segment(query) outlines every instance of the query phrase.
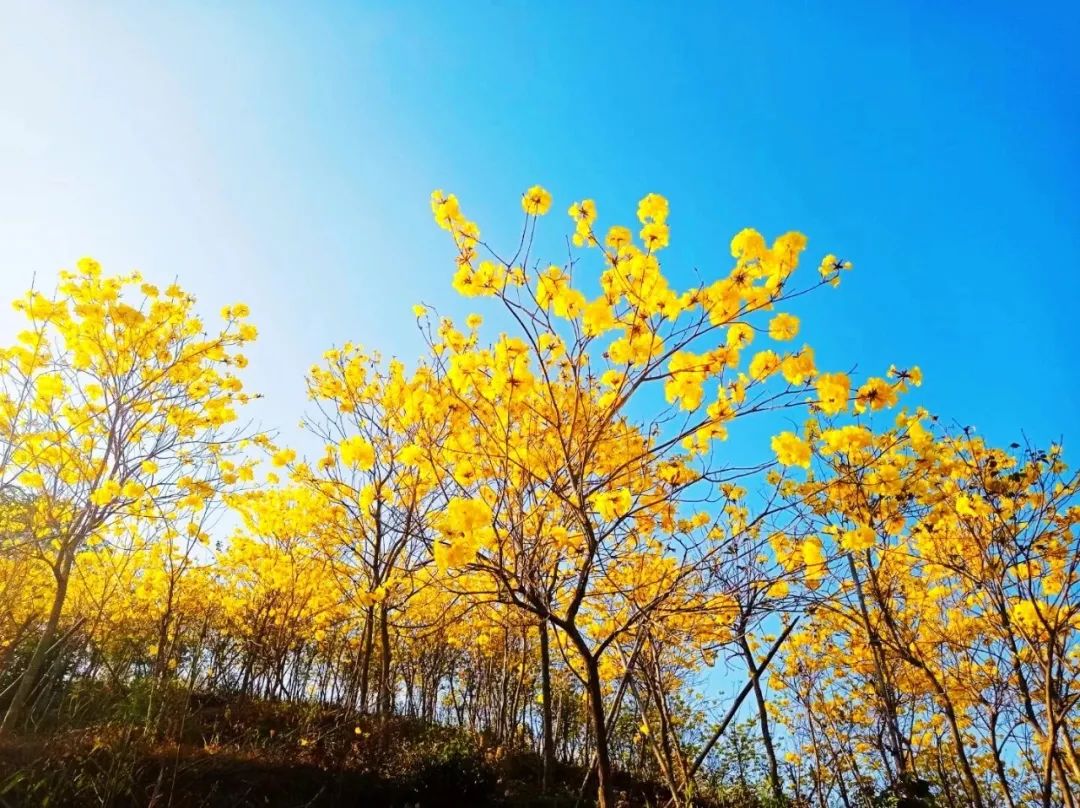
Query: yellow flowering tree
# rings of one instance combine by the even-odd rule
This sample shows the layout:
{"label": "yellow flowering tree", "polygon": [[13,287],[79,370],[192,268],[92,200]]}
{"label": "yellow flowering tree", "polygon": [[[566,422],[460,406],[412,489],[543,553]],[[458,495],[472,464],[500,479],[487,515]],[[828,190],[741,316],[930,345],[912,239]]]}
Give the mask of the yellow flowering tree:
{"label": "yellow flowering tree", "polygon": [[[775,683],[806,702],[805,716],[828,717],[817,733],[819,759],[825,769],[873,771],[895,790],[932,777],[951,798],[975,805],[1072,802],[1080,777],[1075,748],[1075,698],[1069,694],[1080,670],[1078,583],[1080,504],[1076,501],[1080,476],[1065,467],[1059,446],[1043,451],[1028,447],[1021,455],[989,447],[969,430],[949,432],[922,410],[900,413],[892,426],[875,433],[865,424],[810,423],[807,429],[817,471],[788,492],[805,503],[804,519],[816,533],[816,555],[789,545],[780,549],[787,563],[802,568],[816,587],[831,589],[828,608],[818,610],[787,658],[787,672],[802,674]],[[821,751],[829,744],[849,757],[840,767]],[[896,387],[911,381],[911,373],[893,372]],[[837,706],[844,703],[858,706],[846,712]]]}
{"label": "yellow flowering tree", "polygon": [[416,437],[422,432],[440,434],[445,417],[432,390],[428,371],[422,366],[410,377],[397,359],[384,366],[380,356],[351,343],[325,353],[323,363],[309,370],[307,392],[316,409],[304,424],[323,446],[323,454],[314,464],[292,464],[292,478],[307,486],[335,515],[335,530],[326,532],[323,543],[336,579],[335,585],[363,618],[362,641],[357,661],[359,676],[357,703],[366,710],[375,633],[378,631],[379,655],[377,712],[382,715],[390,714],[393,704],[391,623],[401,617],[418,587],[414,573],[425,560],[423,537],[437,482],[434,468],[425,461]]}
{"label": "yellow flowering tree", "polygon": [[[714,447],[737,419],[816,398],[816,383],[830,396],[848,395],[842,374],[819,377],[811,347],[785,348],[799,330],[796,316],[775,310],[811,287],[838,283],[847,263],[826,255],[818,278],[800,289],[790,282],[807,241],[798,233],[784,234],[770,246],[758,232],[744,229],[729,245],[734,264],[714,280],[676,291],[662,272],[660,254],[669,243],[668,202],[652,193],[638,205],[639,232],[618,225],[598,236],[596,206],[590,199],[569,206],[576,248],[562,265],[546,264],[534,255],[537,220],[551,208],[551,194],[536,186],[522,196],[525,221],[521,239],[511,254],[501,254],[481,239],[479,227],[465,217],[455,196],[436,191],[431,200],[436,222],[450,233],[458,251],[453,286],[462,296],[493,298],[510,330],[488,345],[480,341],[480,316],[470,317],[463,332],[447,319],[434,323],[422,312],[451,419],[449,438],[429,441],[429,458],[448,477],[446,511],[436,526],[435,560],[462,591],[516,605],[563,633],[574,650],[589,696],[601,805],[612,805],[602,670],[606,652],[642,624],[693,609],[724,617],[708,573],[743,526],[725,510],[699,507],[741,475]],[[771,345],[752,354],[748,347],[760,333]],[[599,271],[586,270],[591,249]]]}
{"label": "yellow flowering tree", "polygon": [[15,541],[25,542],[53,579],[47,618],[6,712],[3,729],[16,726],[39,675],[45,655],[56,639],[75,559],[84,548],[115,539],[118,527],[127,520],[165,521],[178,519],[181,512],[198,510],[239,475],[231,453],[239,436],[230,426],[237,418],[237,407],[248,399],[235,372],[246,363],[239,349],[256,335],[242,304],[224,310],[222,326],[211,334],[195,311],[195,299],[174,284],[163,292],[134,275],[104,276],[98,263],[83,258],[74,272],[62,272],[54,296],[32,291],[14,305],[27,322],[15,345],[0,351],[0,494],[16,489],[30,501],[24,525]]}

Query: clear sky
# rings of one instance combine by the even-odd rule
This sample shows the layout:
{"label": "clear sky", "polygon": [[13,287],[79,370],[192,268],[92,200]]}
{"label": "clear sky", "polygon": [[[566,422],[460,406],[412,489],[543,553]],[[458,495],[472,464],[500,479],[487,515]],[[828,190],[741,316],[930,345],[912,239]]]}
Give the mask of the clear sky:
{"label": "clear sky", "polygon": [[[178,278],[214,315],[221,304],[246,300],[262,333],[248,379],[267,396],[257,416],[289,437],[304,409],[302,371],[328,347],[352,339],[410,360],[420,349],[409,307],[421,298],[454,311],[449,241],[431,222],[427,196],[435,186],[453,190],[488,232],[516,228],[521,190],[540,182],[556,195],[549,228],[570,231],[562,212],[575,198],[596,197],[604,225],[632,219],[637,198],[653,190],[670,197],[673,247],[664,266],[677,282],[728,272],[728,238],[746,225],[773,235],[796,228],[810,235],[810,273],[823,253],[835,250],[857,264],[839,291],[814,296],[796,309],[823,365],[880,374],[890,363],[922,365],[926,380],[917,401],[1006,443],[1025,429],[1036,438],[1078,437],[1080,182],[1078,117],[1080,14],[1077,3],[851,2],[670,4],[382,3],[10,3],[0,0],[0,293],[6,301],[87,253],[117,272],[137,268],[159,283]],[[6,341],[15,325],[5,306],[0,327]]]}

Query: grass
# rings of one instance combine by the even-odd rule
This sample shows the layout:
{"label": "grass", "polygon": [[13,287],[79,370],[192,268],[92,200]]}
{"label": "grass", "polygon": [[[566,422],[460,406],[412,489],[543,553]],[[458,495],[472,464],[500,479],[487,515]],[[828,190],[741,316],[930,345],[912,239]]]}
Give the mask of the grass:
{"label": "grass", "polygon": [[[192,705],[182,723],[164,723],[155,733],[126,721],[98,721],[73,729],[42,730],[34,734],[0,737],[0,806],[156,806],[188,806],[192,808],[292,806],[506,806],[514,808],[568,808],[575,805],[584,773],[579,767],[563,766],[554,772],[548,793],[541,793],[541,762],[531,751],[488,746],[478,734],[407,719],[353,719],[336,710],[263,702],[227,703],[214,701]],[[667,796],[659,785],[624,778],[618,783],[622,804],[629,806],[655,805]]]}

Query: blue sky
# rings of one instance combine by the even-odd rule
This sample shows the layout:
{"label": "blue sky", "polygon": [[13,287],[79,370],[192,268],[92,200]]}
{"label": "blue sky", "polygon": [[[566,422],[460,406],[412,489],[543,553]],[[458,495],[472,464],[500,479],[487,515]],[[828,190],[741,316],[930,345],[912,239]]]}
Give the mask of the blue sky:
{"label": "blue sky", "polygon": [[[262,335],[252,354],[251,385],[266,394],[257,416],[289,437],[304,409],[302,371],[328,347],[352,339],[408,359],[420,351],[409,307],[421,299],[454,312],[450,245],[430,220],[427,197],[435,186],[454,191],[487,232],[511,234],[518,225],[520,192],[537,181],[555,193],[557,215],[544,223],[559,236],[569,227],[561,213],[573,199],[596,197],[604,224],[630,220],[638,197],[655,190],[671,198],[673,247],[664,266],[677,282],[728,271],[727,240],[746,225],[773,235],[796,228],[810,236],[810,264],[831,250],[857,263],[841,289],[813,296],[797,308],[821,365],[881,373],[890,363],[922,365],[926,379],[917,401],[1006,443],[1025,429],[1036,438],[1076,437],[1080,390],[1074,305],[1080,294],[1076,257],[1080,241],[1076,38],[1080,27],[1076,4],[847,3],[647,4],[547,4],[7,3],[0,4],[0,297],[7,299],[88,253],[116,272],[137,268],[160,282],[178,278],[214,313],[224,302],[249,302]],[[0,321],[5,340],[15,325],[6,309]]]}

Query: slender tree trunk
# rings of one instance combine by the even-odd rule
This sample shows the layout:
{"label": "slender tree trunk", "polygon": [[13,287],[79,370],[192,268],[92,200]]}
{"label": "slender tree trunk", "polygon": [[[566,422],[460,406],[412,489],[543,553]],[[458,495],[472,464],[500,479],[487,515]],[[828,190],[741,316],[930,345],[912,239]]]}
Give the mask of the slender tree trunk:
{"label": "slender tree trunk", "polygon": [[546,618],[539,625],[541,661],[542,723],[543,741],[542,792],[546,794],[554,765],[554,746],[552,704],[549,636]]}
{"label": "slender tree trunk", "polygon": [[47,654],[55,640],[65,601],[70,574],[71,561],[61,558],[61,567],[55,571],[56,585],[53,602],[45,628],[23,673],[0,727],[0,732],[9,732],[15,730],[22,720],[25,706],[37,681]]}
{"label": "slender tree trunk", "polygon": [[[644,729],[640,746],[640,761],[639,765],[643,766],[646,758],[646,747],[652,752],[672,796],[682,793],[685,789],[685,783],[682,787],[675,779],[670,745],[667,738],[668,729],[661,718],[660,744],[658,743],[646,716],[647,700],[643,698],[636,684],[631,680],[630,687],[641,711],[642,725]],[[645,686],[651,698],[660,705],[662,697],[654,693],[649,677],[645,676]]]}
{"label": "slender tree trunk", "polygon": [[1062,802],[1065,808],[1074,808],[1075,804],[1070,783],[1064,767],[1060,762],[1060,752],[1057,744],[1061,723],[1055,707],[1056,701],[1054,683],[1054,675],[1051,662],[1044,666],[1044,708],[1046,715],[1047,730],[1046,734],[1047,758],[1053,762],[1057,762],[1057,766],[1052,766],[1062,789]]}
{"label": "slender tree trunk", "polygon": [[241,698],[246,698],[250,696],[254,689],[254,668],[255,660],[254,653],[249,647],[245,652],[245,656],[243,665],[240,692]]}
{"label": "slender tree trunk", "polygon": [[957,808],[956,800],[953,795],[953,790],[950,784],[949,778],[946,772],[941,753],[940,739],[937,747],[936,762],[936,766],[938,774],[941,792],[944,796],[948,804],[949,808]]}
{"label": "slender tree trunk", "polygon": [[667,703],[667,697],[663,684],[663,673],[658,660],[654,643],[651,659],[643,661],[639,668],[644,674],[645,685],[655,704],[660,725],[660,749],[667,766],[673,794],[678,793],[686,793],[689,799],[690,787],[685,758],[676,736]]}
{"label": "slender tree trunk", "polygon": [[907,766],[897,712],[896,700],[885,674],[881,641],[871,621],[862,585],[852,553],[846,554],[861,613],[871,649],[875,672],[875,678],[881,701],[887,728],[890,735],[891,754],[896,768],[896,779],[900,781],[906,780]]}
{"label": "slender tree trunk", "polygon": [[368,696],[370,661],[373,644],[374,618],[374,607],[368,607],[366,623],[365,623],[360,674],[359,701],[361,713],[367,713],[367,700]]}
{"label": "slender tree trunk", "polygon": [[819,743],[815,724],[811,715],[808,725],[810,733],[810,739],[813,752],[813,764],[812,768],[813,788],[813,794],[816,796],[819,808],[826,808],[825,796],[821,771],[822,767]]}
{"label": "slender tree trunk", "polygon": [[[998,596],[998,601],[996,605],[998,615],[1005,630],[1005,637],[1010,653],[1012,667],[1021,696],[1021,702],[1024,712],[1029,724],[1037,734],[1045,736],[1045,732],[1037,717],[1034,707],[1034,700],[1030,686],[1022,665],[1020,649],[1016,642],[1009,616],[1003,596]],[[1064,775],[1064,767],[1055,749],[1051,764],[1060,781],[1066,779]]]}
{"label": "slender tree trunk", "polygon": [[385,603],[380,605],[380,676],[378,706],[378,715],[385,717],[391,714],[393,690],[391,680],[391,651],[388,626],[388,616]]}
{"label": "slender tree trunk", "polygon": [[957,756],[960,763],[962,774],[970,792],[969,796],[975,808],[983,808],[983,801],[980,787],[975,777],[967,755],[962,733],[959,726],[956,714],[950,701],[944,693],[944,689],[937,685],[935,677],[928,677],[943,700],[943,709],[952,734]]}
{"label": "slender tree trunk", "polygon": [[[739,707],[752,688],[752,682],[748,681],[736,697],[726,714],[716,728],[694,761],[688,772],[688,781],[692,780],[712,749],[735,716]],[[751,680],[759,677],[764,674],[775,655],[799,622],[801,618],[797,617],[788,624],[775,641],[763,660],[750,674]]]}
{"label": "slender tree trunk", "polygon": [[1070,733],[1071,729],[1067,721],[1063,717],[1061,723],[1061,727],[1063,746],[1066,758],[1071,768],[1074,779],[1080,782],[1080,758],[1078,758]]}
{"label": "slender tree trunk", "polygon": [[578,650],[585,668],[590,718],[594,738],[598,787],[597,800],[598,808],[613,808],[614,804],[612,781],[612,773],[608,743],[608,736],[598,661],[593,657],[581,635],[575,629],[569,635]]}
{"label": "slender tree trunk", "polygon": [[1001,756],[1000,746],[997,735],[997,727],[999,715],[996,709],[990,714],[989,727],[989,736],[995,767],[995,772],[998,778],[1001,789],[1009,808],[1015,808],[1015,803],[1012,795],[1004,761]]}
{"label": "slender tree trunk", "polygon": [[753,687],[753,692],[757,706],[762,740],[767,760],[770,789],[774,799],[779,806],[783,800],[783,792],[779,774],[778,764],[770,729],[766,703],[760,683],[760,676],[754,676],[757,666],[752,650],[743,633],[739,635],[739,643]]}

